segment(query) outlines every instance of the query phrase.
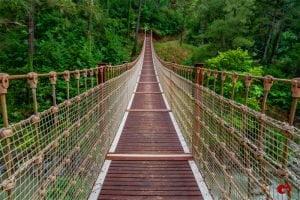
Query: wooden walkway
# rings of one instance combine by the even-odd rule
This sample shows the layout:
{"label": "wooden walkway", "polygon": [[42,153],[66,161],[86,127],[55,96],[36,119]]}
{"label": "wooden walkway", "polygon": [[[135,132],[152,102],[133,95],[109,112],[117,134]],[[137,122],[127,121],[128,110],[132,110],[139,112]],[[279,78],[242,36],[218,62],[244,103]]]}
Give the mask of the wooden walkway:
{"label": "wooden walkway", "polygon": [[105,178],[100,194],[99,199],[118,199],[122,200],[139,199],[168,199],[172,200],[183,199],[203,199],[188,161],[191,157],[184,152],[171,119],[160,89],[154,66],[153,67],[150,39],[147,37],[144,61],[137,89],[122,133],[114,153],[108,155],[108,159],[112,160]]}

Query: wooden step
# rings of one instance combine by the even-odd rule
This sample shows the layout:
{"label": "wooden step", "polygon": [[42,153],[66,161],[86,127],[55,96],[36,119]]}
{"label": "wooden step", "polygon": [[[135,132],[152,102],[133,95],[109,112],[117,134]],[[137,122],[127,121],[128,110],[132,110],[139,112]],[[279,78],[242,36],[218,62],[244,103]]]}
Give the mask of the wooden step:
{"label": "wooden step", "polygon": [[124,154],[112,153],[108,153],[106,157],[107,160],[127,160],[134,161],[138,160],[155,161],[163,160],[164,161],[176,161],[193,160],[193,156],[190,154],[185,153],[177,154]]}

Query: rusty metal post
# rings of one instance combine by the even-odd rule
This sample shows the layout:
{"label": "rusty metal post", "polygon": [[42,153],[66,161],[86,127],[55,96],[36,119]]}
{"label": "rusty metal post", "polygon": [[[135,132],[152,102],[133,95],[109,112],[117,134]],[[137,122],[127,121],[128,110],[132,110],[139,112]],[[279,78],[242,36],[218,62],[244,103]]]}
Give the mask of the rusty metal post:
{"label": "rusty metal post", "polygon": [[3,147],[4,159],[5,164],[8,178],[3,185],[4,192],[5,191],[6,191],[8,195],[8,199],[12,199],[12,190],[15,186],[15,181],[13,177],[11,177],[13,172],[13,161],[11,151],[11,143],[10,138],[13,134],[12,130],[9,128],[9,124],[6,99],[7,90],[9,86],[9,78],[8,80],[9,75],[7,74],[1,73],[0,76],[0,94],[1,110],[3,121],[3,127],[0,131],[0,138],[3,139],[2,143]]}
{"label": "rusty metal post", "polygon": [[63,77],[67,85],[66,92],[67,90],[67,100],[69,100],[70,96],[70,72],[66,70],[66,71],[63,72]]}
{"label": "rusty metal post", "polygon": [[[203,85],[204,79],[204,64],[202,63],[198,63],[193,66],[196,68],[195,79],[195,83],[197,84],[198,82],[198,85]],[[197,75],[197,71],[199,71],[199,75]]]}
{"label": "rusty metal post", "polygon": [[264,86],[264,94],[262,103],[261,112],[264,113],[266,112],[266,106],[268,95],[273,84],[274,80],[275,79],[271,76],[266,76],[265,75],[263,84]]}
{"label": "rusty metal post", "polygon": [[292,89],[291,87],[292,93],[292,98],[293,98],[291,107],[290,111],[289,120],[289,124],[292,125],[294,124],[296,112],[297,110],[297,105],[300,98],[300,78],[296,78],[292,80]]}
{"label": "rusty metal post", "polygon": [[237,81],[239,77],[237,73],[233,73],[232,76],[232,88],[231,99],[234,100],[235,94],[235,92]]}
{"label": "rusty metal post", "polygon": [[83,72],[84,81],[85,91],[87,91],[87,69],[84,69]]}
{"label": "rusty metal post", "polygon": [[70,124],[70,104],[71,104],[69,100],[70,98],[70,88],[69,90],[70,86],[70,72],[66,70],[65,72],[64,70],[63,77],[67,85],[67,100],[66,104],[67,108],[67,123],[69,127]]}
{"label": "rusty metal post", "polygon": [[227,75],[226,74],[223,70],[221,73],[221,96],[224,96],[224,85],[226,78]]}
{"label": "rusty metal post", "polygon": [[214,80],[213,91],[216,92],[216,83],[218,76],[218,72],[216,71],[213,72]]}
{"label": "rusty metal post", "polygon": [[52,86],[52,94],[53,106],[56,106],[57,105],[56,98],[56,88],[57,76],[56,72],[53,71],[49,73],[49,76],[50,82]]}
{"label": "rusty metal post", "polygon": [[98,80],[99,84],[101,84],[105,82],[106,80],[105,81],[106,71],[106,65],[101,65],[98,69]]}
{"label": "rusty metal post", "polygon": [[265,170],[266,172],[264,159],[263,157],[264,153],[265,135],[265,125],[266,117],[265,115],[267,98],[270,90],[273,84],[273,78],[270,76],[266,76],[264,79],[263,85],[264,89],[264,94],[262,103],[262,107],[261,114],[259,117],[259,128],[257,144],[258,148],[258,154],[256,155],[259,160],[260,165],[259,163],[261,174],[262,180],[265,186],[266,184],[267,186],[267,179],[265,175]]}
{"label": "rusty metal post", "polygon": [[[38,111],[38,104],[36,95],[36,91],[38,82],[38,77],[37,73],[31,72],[27,74],[29,75],[28,76],[27,81],[32,91],[33,103],[34,114],[31,118],[31,121],[34,125],[34,127],[36,138],[38,152],[40,152],[41,148],[40,143],[40,135],[39,131],[40,117]],[[43,171],[43,156],[42,154],[38,156],[37,157],[35,163],[37,166],[37,177],[39,181],[41,181],[43,177],[42,175]],[[40,194],[40,198],[42,199],[45,197],[39,193]],[[43,184],[41,184],[41,186],[40,190],[43,190]]]}
{"label": "rusty metal post", "polygon": [[201,126],[199,120],[198,122],[198,118],[200,118],[201,113],[201,109],[197,103],[196,101],[201,101],[201,92],[199,87],[203,84],[203,70],[202,66],[204,65],[195,65],[195,81],[194,92],[195,96],[194,109],[194,117],[192,141],[192,152],[194,156],[201,156],[199,155],[194,155],[197,154],[197,149],[201,147],[199,147],[200,138],[200,134]]}
{"label": "rusty metal post", "polygon": [[79,70],[75,70],[74,76],[76,80],[77,86],[77,95],[81,94],[80,93],[80,71]]}
{"label": "rusty metal post", "polygon": [[252,83],[253,79],[250,75],[247,75],[245,78],[246,93],[245,96],[245,105],[248,105],[248,100],[250,88]]}
{"label": "rusty metal post", "polygon": [[27,74],[29,75],[28,76],[27,81],[29,85],[30,89],[31,87],[33,102],[33,109],[35,114],[39,113],[38,112],[38,108],[36,92],[38,80],[38,76],[37,73],[31,72]]}
{"label": "rusty metal post", "polygon": [[[288,167],[288,158],[289,150],[288,145],[289,147],[289,141],[291,138],[293,134],[293,127],[295,115],[296,113],[298,100],[300,99],[300,78],[296,78],[292,80],[291,93],[292,91],[292,98],[293,98],[291,107],[290,111],[289,120],[289,125],[287,125],[284,127],[285,133],[285,138],[283,150],[282,161],[282,169],[279,170],[278,173],[284,180],[284,181],[286,185],[290,185],[286,168]],[[292,195],[290,190],[287,191],[287,196],[289,200],[292,199]]]}

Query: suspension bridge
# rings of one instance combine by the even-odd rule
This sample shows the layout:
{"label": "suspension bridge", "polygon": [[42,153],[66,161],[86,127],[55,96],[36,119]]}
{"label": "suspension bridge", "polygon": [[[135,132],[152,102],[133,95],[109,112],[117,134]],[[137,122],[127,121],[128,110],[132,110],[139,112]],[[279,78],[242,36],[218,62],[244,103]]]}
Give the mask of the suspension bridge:
{"label": "suspension bridge", "polygon": [[[116,66],[103,65],[90,69],[39,74],[33,72],[22,75],[0,74],[0,95],[3,126],[0,132],[0,187],[0,199],[10,200],[15,199],[148,199],[275,199],[300,199],[300,130],[293,125],[297,111],[297,103],[300,97],[300,79],[280,79],[269,76],[261,77],[208,69],[201,64],[194,67],[184,66],[161,60],[155,52],[152,41],[152,32],[145,37],[141,53],[135,61]],[[7,105],[7,101],[10,91],[9,86],[16,81],[21,81],[29,86],[31,92],[33,116],[16,123],[10,123]],[[286,121],[272,118],[267,112],[268,96],[274,84],[285,84],[291,88],[291,107]],[[52,106],[40,112],[38,108],[39,103],[37,99],[39,80],[47,80],[51,88]],[[261,84],[264,90],[260,111],[248,107],[251,89],[256,84]],[[62,103],[57,101],[57,81],[64,82],[66,98]],[[237,103],[236,98],[236,90],[238,83],[244,86],[244,103]],[[71,88],[76,88],[77,96],[70,95]],[[229,88],[231,92],[227,97],[224,91]]]}

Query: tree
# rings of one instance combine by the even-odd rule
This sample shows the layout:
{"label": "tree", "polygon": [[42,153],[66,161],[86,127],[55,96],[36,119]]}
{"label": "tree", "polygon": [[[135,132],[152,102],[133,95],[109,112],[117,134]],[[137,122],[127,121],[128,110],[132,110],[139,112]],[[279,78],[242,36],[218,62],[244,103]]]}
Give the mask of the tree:
{"label": "tree", "polygon": [[140,23],[142,8],[143,0],[139,0],[139,5],[138,14],[137,21],[136,25],[135,38],[134,46],[132,51],[132,55],[135,55],[137,50],[138,39],[138,35],[140,27]]}

